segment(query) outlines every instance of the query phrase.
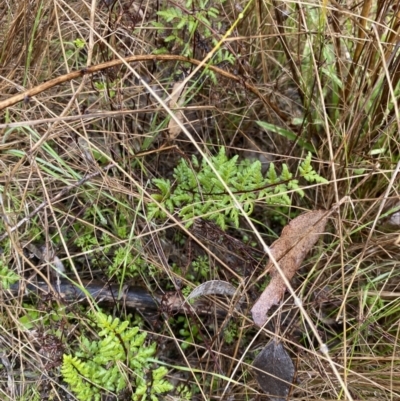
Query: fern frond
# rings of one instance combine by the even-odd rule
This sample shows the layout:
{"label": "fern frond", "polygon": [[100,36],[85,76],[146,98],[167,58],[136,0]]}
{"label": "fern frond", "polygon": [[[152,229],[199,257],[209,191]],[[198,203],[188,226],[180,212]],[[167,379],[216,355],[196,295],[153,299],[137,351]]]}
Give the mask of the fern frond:
{"label": "fern frond", "polygon": [[[182,159],[174,170],[175,188],[169,192],[168,199],[163,198],[165,204],[168,200],[179,212],[179,216],[187,222],[187,227],[191,224],[190,219],[200,216],[213,221],[223,229],[227,227],[228,222],[238,228],[240,213],[232,197],[227,193],[225,185],[229,187],[232,192],[241,192],[235,196],[245,211],[249,215],[253,212],[255,203],[263,199],[267,204],[285,206],[290,205],[291,200],[287,192],[291,190],[297,191],[301,197],[305,195],[286,164],[282,164],[281,175],[277,173],[275,165],[271,162],[266,175],[264,176],[261,169],[261,164],[258,160],[251,163],[247,161],[238,162],[238,155],[228,158],[222,146],[217,155],[211,158],[211,163],[218,172],[221,178],[220,180],[205,160],[200,163],[196,157],[192,157],[192,166],[196,166],[197,171],[189,165],[186,160]],[[311,163],[311,152],[299,167],[300,175],[310,182],[327,182],[321,177],[313,170]],[[154,215],[162,215],[156,211],[156,205],[150,203],[149,208]],[[159,187],[159,181],[154,182]]]}
{"label": "fern frond", "polygon": [[[92,401],[100,401],[101,391],[118,392],[126,388],[128,384],[127,379],[129,372],[133,372],[137,387],[132,399],[143,399],[138,397],[146,392],[147,385],[144,379],[145,373],[153,368],[155,361],[154,356],[156,352],[156,342],[145,347],[146,332],[140,332],[138,327],[129,328],[129,321],[121,321],[117,318],[99,312],[94,314],[93,318],[99,330],[98,335],[103,339],[91,342],[83,336],[81,343],[83,346],[79,352],[79,356],[64,355],[61,371],[65,382],[68,384],[79,400]],[[152,397],[160,393],[172,390],[173,385],[164,379],[168,371],[164,366],[153,370],[153,378],[151,391]],[[123,372],[124,367],[129,369]]]}
{"label": "fern frond", "polygon": [[299,166],[300,175],[308,181],[308,182],[313,183],[314,181],[317,183],[325,183],[329,182],[326,179],[319,175],[317,173],[313,168],[311,164],[311,160],[312,156],[310,152],[309,152],[306,158]]}
{"label": "fern frond", "polygon": [[182,17],[182,11],[178,8],[172,8],[172,7],[165,10],[159,11],[157,13],[158,15],[166,20],[166,22],[170,22],[174,20],[175,19],[181,19]]}

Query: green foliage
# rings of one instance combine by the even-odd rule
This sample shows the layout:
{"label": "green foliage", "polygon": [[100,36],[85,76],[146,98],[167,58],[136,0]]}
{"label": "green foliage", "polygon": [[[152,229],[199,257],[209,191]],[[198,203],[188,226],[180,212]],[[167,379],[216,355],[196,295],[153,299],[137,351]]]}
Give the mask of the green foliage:
{"label": "green foliage", "polygon": [[24,314],[18,318],[19,323],[27,330],[42,328],[46,327],[47,330],[51,332],[57,336],[61,336],[61,332],[57,329],[53,331],[52,327],[57,327],[56,323],[65,318],[72,317],[72,314],[67,314],[65,308],[62,306],[53,305],[51,310],[47,311],[41,310],[37,308],[30,304],[24,303],[23,306]]}
{"label": "green foliage", "polygon": [[[212,6],[211,0],[200,0],[194,5],[192,0],[188,0],[184,3],[186,10],[179,8],[172,4],[168,7],[158,12],[159,22],[153,22],[153,24],[161,33],[166,35],[163,41],[167,44],[172,43],[175,48],[178,47],[181,49],[181,54],[187,57],[193,57],[193,48],[195,43],[199,46],[199,41],[204,49],[205,46],[207,52],[218,43],[218,39],[214,37],[211,26],[219,32],[222,28],[219,16],[219,10]],[[215,53],[213,61],[216,64],[224,62],[234,63],[235,57],[226,49],[220,48]],[[216,84],[216,78],[213,72],[207,70],[207,73]],[[169,52],[166,48],[156,49],[157,54]],[[194,42],[195,35],[197,36],[196,41]],[[225,1],[218,1],[222,4]],[[196,10],[192,11],[195,5]]]}
{"label": "green foliage", "polygon": [[200,255],[191,263],[191,267],[196,275],[198,277],[202,279],[208,278],[207,277],[211,270],[208,257],[204,255],[203,256]]}
{"label": "green foliage", "polygon": [[15,283],[19,280],[19,276],[14,272],[7,267],[5,260],[4,255],[0,255],[0,280],[2,289],[9,289],[10,286]]}
{"label": "green foliage", "polygon": [[86,41],[82,38],[77,38],[71,42],[65,41],[64,40],[63,45],[67,48],[65,53],[66,57],[72,68],[81,68],[85,65],[86,59],[86,53],[83,51],[87,45]]}
{"label": "green foliage", "polygon": [[[133,222],[130,218],[125,216],[126,212],[123,208],[118,208],[114,211],[106,207],[102,209],[98,206],[93,206],[86,209],[85,219],[92,220],[93,224],[82,227],[82,224],[78,222],[74,225],[75,231],[80,233],[74,237],[74,244],[78,246],[84,253],[89,253],[93,256],[91,264],[92,268],[98,268],[104,271],[106,270],[109,277],[116,278],[119,282],[123,282],[127,278],[132,278],[137,277],[144,273],[154,275],[157,269],[142,257],[143,253],[143,246],[141,240],[132,240],[133,234],[132,228]],[[114,244],[115,241],[110,234],[127,241],[123,244],[120,243]],[[107,231],[100,232],[97,228],[102,228]]]}
{"label": "green foliage", "polygon": [[117,278],[119,282],[123,282],[127,278],[131,278],[138,277],[142,273],[146,272],[148,274],[150,270],[153,274],[156,269],[155,267],[141,257],[141,249],[142,247],[140,241],[135,241],[134,245],[128,244],[124,246],[118,246],[113,256],[112,261],[108,268],[108,275],[109,277],[113,276]]}
{"label": "green foliage", "polygon": [[78,49],[82,49],[86,46],[86,42],[85,40],[81,38],[78,38],[73,41],[73,42],[76,48]]}
{"label": "green foliage", "polygon": [[98,243],[97,239],[92,231],[91,231],[77,237],[74,242],[75,244],[76,245],[82,249],[82,251],[87,252],[99,247],[99,243]]}
{"label": "green foliage", "polygon": [[177,391],[179,394],[180,401],[182,401],[186,400],[191,401],[193,396],[193,394],[187,386],[182,384],[179,384],[177,387]]}
{"label": "green foliage", "polygon": [[[189,281],[194,285],[198,285],[207,280],[207,279],[211,279],[210,274],[212,270],[210,266],[208,257],[204,255],[199,255],[193,260],[188,268],[183,268],[175,264],[172,265],[172,269],[175,273]],[[184,290],[191,292],[193,288],[188,287]]]}
{"label": "green foliage", "polygon": [[116,87],[118,83],[116,82],[109,83],[103,82],[99,81],[101,82],[94,82],[94,85],[96,89],[100,92],[103,92],[104,90],[105,95],[111,97],[109,98],[114,98],[116,94],[116,90],[112,89],[109,88]]}
{"label": "green foliage", "polygon": [[138,327],[129,328],[129,321],[121,321],[117,318],[113,318],[102,313],[95,313],[94,318],[101,340],[93,341],[82,335],[80,350],[76,352],[74,356],[64,354],[63,363],[61,370],[64,380],[68,384],[79,400],[86,401],[100,401],[103,391],[118,393],[129,386],[133,386],[132,401],[158,400],[158,395],[173,390],[173,385],[164,379],[168,372],[165,367],[154,368],[156,348],[156,343],[145,344],[147,332],[140,332]]}
{"label": "green foliage", "polygon": [[[300,138],[299,138],[297,134],[290,130],[286,129],[274,124],[269,123],[262,121],[256,121],[259,126],[264,129],[273,132],[282,136],[292,141],[296,141],[299,146],[303,148],[309,152],[315,153],[314,147],[311,143],[307,142]],[[303,123],[303,118],[298,121],[296,120],[292,122],[302,125]]]}
{"label": "green foliage", "polygon": [[320,183],[327,183],[326,179],[318,175],[313,169],[311,165],[311,154],[309,153],[305,160],[299,165],[299,167],[300,175],[305,178],[308,182],[313,183],[313,182]]}
{"label": "green foliage", "polygon": [[[148,205],[149,218],[166,218],[166,212],[173,213],[176,209],[180,217],[184,219],[189,226],[193,218],[200,217],[213,221],[223,229],[229,224],[239,227],[239,211],[231,197],[205,160],[201,162],[193,155],[192,166],[183,158],[174,170],[174,185],[173,189],[170,181],[165,179],[152,180],[160,192],[153,195],[153,199],[159,203],[161,207],[155,201]],[[229,159],[225,153],[225,149],[221,148],[219,154],[211,158],[211,162],[244,210],[248,215],[252,213],[256,202],[264,202],[270,205],[288,206],[291,202],[288,191],[296,191],[300,196],[304,196],[304,192],[300,189],[298,180],[294,179],[286,164],[283,164],[281,174],[277,174],[275,166],[272,162],[267,173],[263,175],[260,161],[251,162],[246,159],[238,163],[238,155]],[[311,164],[311,154],[309,153],[306,159],[300,163],[299,170],[300,176],[309,182],[316,182],[323,183],[327,181],[314,171]]]}
{"label": "green foliage", "polygon": [[187,317],[183,316],[179,316],[176,321],[177,323],[182,324],[183,324],[183,328],[179,329],[179,333],[185,341],[181,343],[181,348],[184,350],[190,347],[191,345],[196,343],[196,340],[200,341],[203,339],[202,338],[199,332],[199,328],[195,325],[191,325]]}
{"label": "green foliage", "polygon": [[231,320],[228,324],[226,328],[224,329],[223,334],[224,339],[225,343],[230,344],[237,340],[238,336],[238,328],[237,323],[236,323]]}

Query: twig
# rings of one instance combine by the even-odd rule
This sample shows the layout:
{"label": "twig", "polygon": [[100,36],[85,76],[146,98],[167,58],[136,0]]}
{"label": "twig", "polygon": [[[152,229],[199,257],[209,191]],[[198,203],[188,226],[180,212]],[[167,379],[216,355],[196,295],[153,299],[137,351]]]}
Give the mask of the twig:
{"label": "twig", "polygon": [[[178,55],[137,55],[124,58],[112,60],[63,75],[43,83],[31,89],[25,91],[0,102],[0,111],[19,102],[37,95],[53,87],[77,78],[90,74],[96,73],[103,70],[121,65],[125,62],[128,63],[143,61],[152,61],[156,60],[165,61],[179,61],[193,64],[198,66],[202,64],[202,61]],[[204,65],[203,67],[237,82],[241,83],[249,90],[253,93],[267,106],[273,109],[284,121],[288,120],[289,116],[280,110],[278,106],[260,93],[257,88],[241,77],[230,73],[220,68],[210,65]]]}

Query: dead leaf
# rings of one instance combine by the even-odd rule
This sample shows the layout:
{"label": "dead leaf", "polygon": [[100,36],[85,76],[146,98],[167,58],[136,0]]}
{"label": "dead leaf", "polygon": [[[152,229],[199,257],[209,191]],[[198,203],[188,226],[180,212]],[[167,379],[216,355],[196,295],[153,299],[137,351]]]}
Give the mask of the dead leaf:
{"label": "dead leaf", "polygon": [[[189,295],[186,299],[188,301],[191,299],[201,296],[212,295],[223,295],[233,297],[237,294],[237,289],[231,284],[227,282],[219,280],[210,280],[196,287]],[[245,301],[245,297],[243,296],[239,299],[239,304],[241,304]]]}
{"label": "dead leaf", "polygon": [[[328,213],[323,210],[316,210],[301,215],[291,221],[282,231],[281,237],[271,245],[271,252],[277,262],[288,280],[290,281],[296,272],[301,266],[301,264],[308,253],[317,241],[319,237],[324,231],[328,218]],[[266,314],[272,305],[277,305],[280,301],[286,289],[285,284],[279,273],[270,261],[265,269],[270,272],[271,277],[271,281],[251,310],[253,319],[255,324],[260,327],[264,325],[267,319]]]}
{"label": "dead leaf", "polygon": [[[183,83],[182,82],[178,82],[174,84],[171,95],[172,95],[169,105],[170,109],[178,108],[183,106],[185,102],[185,97],[181,96],[183,89],[179,90],[179,86]],[[171,139],[175,139],[181,132],[181,128],[175,120],[171,118],[168,125],[168,131]],[[185,121],[185,116],[183,110],[178,110],[174,112],[177,119],[182,123]]]}
{"label": "dead leaf", "polygon": [[265,393],[268,394],[271,401],[282,401],[286,400],[289,393],[290,387],[293,380],[295,369],[292,361],[282,344],[271,341],[258,355],[253,363],[253,367],[258,368],[254,370],[255,377],[258,383]]}

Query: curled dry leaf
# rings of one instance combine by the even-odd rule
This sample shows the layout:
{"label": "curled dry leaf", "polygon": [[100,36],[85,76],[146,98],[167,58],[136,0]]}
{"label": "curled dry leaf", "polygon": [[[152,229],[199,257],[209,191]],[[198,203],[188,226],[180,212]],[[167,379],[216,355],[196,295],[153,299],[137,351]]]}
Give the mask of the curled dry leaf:
{"label": "curled dry leaf", "polygon": [[[200,285],[193,290],[186,299],[188,301],[191,299],[201,296],[212,295],[224,295],[234,297],[237,293],[237,289],[231,284],[227,282],[219,280],[210,280]],[[239,300],[239,304],[243,303],[245,299],[243,295]]]}
{"label": "curled dry leaf", "polygon": [[[176,82],[173,87],[171,95],[172,95],[171,99],[168,106],[172,109],[177,108],[183,106],[185,100],[184,96],[181,96],[183,89],[179,90],[179,86],[183,83],[181,82]],[[168,125],[168,130],[170,139],[174,139],[181,133],[181,128],[174,119],[171,118]],[[174,112],[177,119],[182,123],[184,123],[185,116],[183,110],[178,110]]]}
{"label": "curled dry leaf", "polygon": [[[319,237],[324,231],[328,217],[328,212],[321,210],[316,210],[301,215],[291,221],[282,231],[281,237],[272,244],[270,249],[272,254],[288,280],[290,281],[300,266],[307,254],[317,241]],[[251,310],[253,319],[255,324],[260,327],[264,325],[267,319],[266,314],[271,307],[279,303],[286,289],[285,283],[271,261],[267,265],[266,270],[270,272],[271,280],[269,284]]]}

